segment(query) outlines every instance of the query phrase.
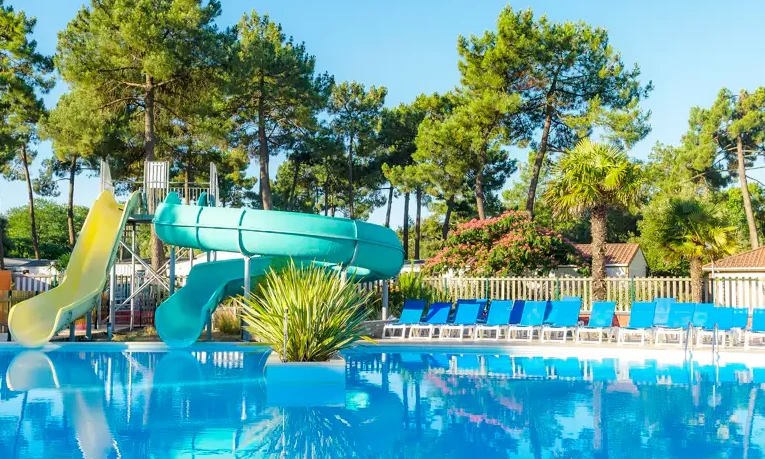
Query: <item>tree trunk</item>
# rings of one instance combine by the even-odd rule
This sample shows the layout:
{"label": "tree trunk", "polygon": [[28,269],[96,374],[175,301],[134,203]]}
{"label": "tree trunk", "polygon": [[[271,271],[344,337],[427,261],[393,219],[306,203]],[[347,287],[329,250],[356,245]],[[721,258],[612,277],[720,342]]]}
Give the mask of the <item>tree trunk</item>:
{"label": "tree trunk", "polygon": [[329,184],[328,180],[325,184],[323,192],[324,192],[324,215],[328,217],[329,207]]}
{"label": "tree trunk", "polygon": [[264,96],[264,75],[260,76],[260,90],[258,106],[258,137],[260,173],[260,188],[262,205],[264,210],[273,210],[273,205],[269,174],[269,168],[270,154],[267,143],[266,130]]}
{"label": "tree trunk", "polygon": [[530,216],[533,218],[535,201],[539,178],[544,161],[547,149],[553,114],[553,107],[549,104],[546,108],[546,115],[539,147],[535,157],[527,198],[526,209]]}
{"label": "tree trunk", "polygon": [[607,208],[603,205],[598,205],[592,209],[591,216],[592,252],[592,292],[593,300],[598,301],[606,300],[606,267],[605,262],[607,231],[606,227],[607,215]]}
{"label": "tree trunk", "polygon": [[389,189],[389,193],[387,203],[387,205],[385,223],[384,227],[390,227],[390,222],[392,206],[392,202],[394,191],[394,187],[391,185]]}
{"label": "tree trunk", "polygon": [[189,156],[184,172],[184,194],[185,198],[184,198],[186,205],[190,204],[190,191],[189,187],[190,179],[190,164],[191,160]]}
{"label": "tree trunk", "polygon": [[293,178],[290,190],[289,190],[286,208],[287,212],[288,211],[292,210],[292,202],[295,196],[296,192],[298,177],[300,170],[301,163],[299,161],[295,161],[294,165]]}
{"label": "tree trunk", "polygon": [[753,212],[750,194],[748,188],[743,147],[743,142],[740,134],[737,138],[737,151],[738,169],[739,181],[747,220],[750,243],[752,249],[758,248],[758,237],[755,219]]}
{"label": "tree trunk", "polygon": [[69,236],[69,241],[70,247],[74,247],[76,241],[76,237],[73,218],[73,203],[75,182],[75,178],[77,170],[77,163],[78,159],[76,156],[72,158],[69,171],[69,190],[67,206],[67,220]]}
{"label": "tree trunk", "polygon": [[407,260],[409,259],[409,221],[408,217],[409,211],[409,207],[410,193],[406,192],[404,195],[404,210],[403,233],[403,239],[404,259]]}
{"label": "tree trunk", "polygon": [[4,224],[1,218],[0,220],[0,270],[5,270],[4,259],[4,245],[3,247],[4,239]]}
{"label": "tree trunk", "polygon": [[145,160],[152,161],[155,159],[155,122],[154,103],[155,89],[153,83],[153,77],[147,74],[145,79],[144,124],[144,142]]}
{"label": "tree trunk", "polygon": [[415,236],[414,259],[419,261],[420,257],[421,228],[421,218],[422,196],[422,189],[419,187],[417,187],[416,192],[416,206],[415,229]]}
{"label": "tree trunk", "polygon": [[702,303],[703,289],[703,260],[699,257],[694,257],[690,259],[690,269],[691,285],[692,301],[698,303]]}
{"label": "tree trunk", "polygon": [[[155,89],[153,83],[153,77],[146,74],[144,92],[145,90],[144,105],[144,148],[146,161],[153,161],[155,158],[155,118],[154,105]],[[153,269],[158,270],[164,263],[164,250],[162,242],[157,236],[153,225],[151,225],[151,263]],[[149,212],[154,212],[152,197],[149,197]]]}
{"label": "tree trunk", "polygon": [[481,153],[481,160],[480,167],[476,175],[475,189],[477,210],[478,212],[478,218],[483,221],[486,217],[485,215],[484,204],[484,195],[483,172],[484,167],[486,160],[486,152],[485,147]]}
{"label": "tree trunk", "polygon": [[454,197],[450,196],[446,202],[446,209],[444,221],[442,228],[442,239],[445,241],[448,235],[450,227],[450,220],[454,204]]}
{"label": "tree trunk", "polygon": [[353,130],[350,135],[349,142],[349,146],[348,183],[349,181],[348,188],[349,218],[352,219],[354,218],[354,211],[353,188],[353,164],[354,166],[353,157],[353,143],[355,135]]}
{"label": "tree trunk", "polygon": [[26,145],[22,143],[21,149],[23,165],[27,186],[29,205],[29,211],[31,226],[31,235],[33,248],[35,259],[39,260],[40,258],[38,236],[36,225],[35,211],[34,206],[34,200],[31,177],[29,171],[29,166]]}

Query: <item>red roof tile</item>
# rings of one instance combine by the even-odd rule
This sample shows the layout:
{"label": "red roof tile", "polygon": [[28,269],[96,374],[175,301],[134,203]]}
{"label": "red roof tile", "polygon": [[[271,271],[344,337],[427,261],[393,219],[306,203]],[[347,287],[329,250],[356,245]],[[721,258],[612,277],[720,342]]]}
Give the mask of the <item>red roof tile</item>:
{"label": "red roof tile", "polygon": [[[729,270],[743,269],[750,270],[757,268],[765,270],[765,247],[760,248],[730,256],[714,261],[714,269]],[[704,267],[705,270],[711,271],[712,263],[708,263]]]}
{"label": "red roof tile", "polygon": [[[606,243],[606,265],[629,265],[637,253],[639,246],[637,243]],[[576,248],[588,257],[592,257],[592,251],[591,244],[574,244]]]}

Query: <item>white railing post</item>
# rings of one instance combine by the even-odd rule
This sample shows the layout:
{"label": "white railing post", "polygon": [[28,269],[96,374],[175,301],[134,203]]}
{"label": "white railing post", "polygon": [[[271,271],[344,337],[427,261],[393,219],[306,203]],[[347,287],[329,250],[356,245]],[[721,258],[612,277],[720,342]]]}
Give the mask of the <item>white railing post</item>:
{"label": "white railing post", "polygon": [[389,280],[383,280],[382,289],[382,320],[387,320],[388,316],[389,304]]}

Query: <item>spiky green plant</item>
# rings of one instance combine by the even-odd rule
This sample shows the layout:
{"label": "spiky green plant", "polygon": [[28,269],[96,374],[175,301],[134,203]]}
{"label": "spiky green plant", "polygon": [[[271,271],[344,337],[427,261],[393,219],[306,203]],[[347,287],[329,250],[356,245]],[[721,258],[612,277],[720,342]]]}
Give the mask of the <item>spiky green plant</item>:
{"label": "spiky green plant", "polygon": [[284,317],[287,312],[287,345],[286,360],[292,362],[304,362],[327,361],[341,350],[362,339],[370,341],[364,323],[370,311],[364,306],[370,298],[370,293],[359,291],[354,283],[343,281],[339,275],[323,267],[310,264],[298,265],[291,261],[283,265],[272,269],[261,279],[257,290],[247,298],[240,297],[240,315],[244,322],[246,330],[262,342],[270,346],[283,360]]}

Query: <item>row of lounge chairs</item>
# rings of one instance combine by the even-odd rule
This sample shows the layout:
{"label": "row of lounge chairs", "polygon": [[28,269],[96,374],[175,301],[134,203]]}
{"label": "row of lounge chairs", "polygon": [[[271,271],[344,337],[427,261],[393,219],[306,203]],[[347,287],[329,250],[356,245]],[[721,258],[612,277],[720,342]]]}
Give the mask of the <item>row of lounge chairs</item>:
{"label": "row of lounge chairs", "polygon": [[765,340],[765,309],[755,309],[752,314],[752,323],[749,327],[749,308],[716,307],[711,303],[682,303],[670,298],[657,298],[652,302],[633,302],[628,323],[625,327],[613,326],[616,302],[593,302],[587,323],[580,321],[581,297],[565,297],[559,301],[493,300],[489,303],[487,299],[460,299],[455,306],[449,302],[432,303],[425,313],[426,302],[422,300],[407,300],[398,322],[385,325],[382,336],[416,340],[420,339],[461,340],[467,339],[484,340],[531,341],[536,337],[541,341],[566,342],[569,337],[576,343],[598,343],[615,340],[616,344],[635,343],[644,344],[652,342],[658,345],[684,345],[687,339],[694,339],[697,346],[716,343],[720,346],[743,344],[746,348],[758,340],[761,345]]}

